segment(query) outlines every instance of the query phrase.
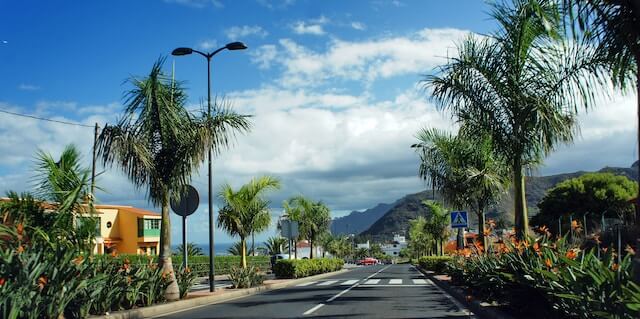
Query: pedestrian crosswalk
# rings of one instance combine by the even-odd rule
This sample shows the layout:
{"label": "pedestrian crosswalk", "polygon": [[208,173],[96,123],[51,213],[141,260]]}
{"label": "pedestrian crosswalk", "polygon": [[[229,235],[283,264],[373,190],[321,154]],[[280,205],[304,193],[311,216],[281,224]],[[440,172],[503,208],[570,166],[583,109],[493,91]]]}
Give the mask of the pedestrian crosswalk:
{"label": "pedestrian crosswalk", "polygon": [[424,286],[430,284],[426,279],[403,278],[392,278],[380,279],[374,278],[372,279],[355,279],[325,280],[304,282],[296,285],[296,287],[308,287],[317,286],[321,287],[338,286],[351,286],[358,283],[359,287],[384,286],[403,286],[401,287],[410,286]]}

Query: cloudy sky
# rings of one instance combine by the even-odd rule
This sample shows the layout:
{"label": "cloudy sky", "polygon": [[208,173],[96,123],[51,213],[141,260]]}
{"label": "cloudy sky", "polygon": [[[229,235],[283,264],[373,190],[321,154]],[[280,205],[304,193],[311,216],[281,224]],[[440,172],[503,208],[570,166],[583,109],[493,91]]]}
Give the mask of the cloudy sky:
{"label": "cloudy sky", "polygon": [[[125,82],[128,77],[146,75],[157,57],[168,56],[165,68],[168,73],[175,60],[175,78],[186,82],[191,105],[196,108],[206,97],[206,62],[201,56],[170,57],[171,50],[182,45],[210,52],[232,41],[244,41],[250,49],[243,51],[223,52],[213,58],[213,93],[232,102],[237,112],[254,115],[252,132],[238,138],[234,146],[215,160],[214,183],[216,191],[223,182],[238,186],[259,175],[270,174],[281,178],[284,188],[271,195],[274,216],[281,212],[280,203],[289,196],[303,194],[328,203],[336,216],[394,200],[424,188],[416,176],[417,157],[410,149],[415,131],[424,126],[451,129],[451,119],[435,109],[418,82],[455,52],[456,42],[469,33],[488,34],[495,26],[485,13],[491,9],[483,1],[319,1],[277,0],[235,1],[213,0],[151,0],[143,1],[74,2],[50,1],[3,1],[0,5],[0,110],[87,125],[113,123],[122,110],[123,92],[130,88]],[[543,175],[580,170],[596,170],[604,166],[630,166],[635,156],[634,94],[616,94],[580,117],[582,135],[573,145],[560,147],[535,174]],[[74,143],[82,150],[89,166],[93,133],[93,128],[30,119],[0,112],[0,191],[32,189],[34,153],[39,149],[58,155],[66,144]],[[117,168],[100,168],[99,185],[106,190],[97,195],[101,203],[124,204],[153,209],[146,201],[144,190],[136,191]],[[206,172],[203,168],[192,184],[201,192],[201,207],[189,220],[190,241],[207,242]],[[234,240],[218,230],[216,240],[227,243]],[[179,219],[174,217],[174,238],[179,238]],[[270,231],[259,236],[260,241],[274,233]]]}

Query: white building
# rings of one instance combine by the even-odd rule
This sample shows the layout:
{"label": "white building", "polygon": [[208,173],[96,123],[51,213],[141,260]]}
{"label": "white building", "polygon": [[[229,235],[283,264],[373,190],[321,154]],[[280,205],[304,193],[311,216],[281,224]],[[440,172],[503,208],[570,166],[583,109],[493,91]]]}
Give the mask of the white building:
{"label": "white building", "polygon": [[398,234],[394,235],[393,242],[389,244],[382,244],[381,247],[384,253],[389,256],[394,257],[398,257],[400,253],[400,250],[407,247],[407,244],[405,236],[397,235]]}

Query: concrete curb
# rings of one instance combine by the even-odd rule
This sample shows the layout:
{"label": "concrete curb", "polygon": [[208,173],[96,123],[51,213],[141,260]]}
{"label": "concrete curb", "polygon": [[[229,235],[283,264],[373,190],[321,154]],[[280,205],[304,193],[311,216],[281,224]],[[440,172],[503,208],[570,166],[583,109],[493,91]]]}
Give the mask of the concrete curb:
{"label": "concrete curb", "polygon": [[427,271],[416,265],[415,267],[439,287],[454,298],[459,302],[464,305],[476,315],[480,318],[493,319],[515,319],[514,317],[492,308],[492,306],[486,306],[476,300],[467,301],[466,296],[461,289],[454,287],[443,281],[436,278],[433,272]]}
{"label": "concrete curb", "polygon": [[95,319],[136,319],[152,317],[187,309],[199,306],[220,303],[234,299],[240,298],[274,290],[285,288],[302,283],[313,281],[349,271],[348,269],[343,269],[338,271],[297,279],[288,280],[283,282],[267,284],[252,288],[234,290],[218,295],[205,296],[182,300],[134,309],[115,312],[102,316],[93,316],[88,318]]}

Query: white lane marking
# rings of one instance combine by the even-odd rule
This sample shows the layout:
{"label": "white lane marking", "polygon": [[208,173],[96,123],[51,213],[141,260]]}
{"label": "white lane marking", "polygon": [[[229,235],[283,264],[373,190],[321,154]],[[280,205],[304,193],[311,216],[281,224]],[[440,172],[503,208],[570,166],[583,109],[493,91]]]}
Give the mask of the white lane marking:
{"label": "white lane marking", "polygon": [[311,282],[302,283],[295,286],[298,287],[302,287],[312,285],[318,282],[316,281],[309,281]]}
{"label": "white lane marking", "polygon": [[425,284],[427,283],[425,279],[413,279],[413,283],[416,284]]}
{"label": "white lane marking", "polygon": [[[361,283],[357,282],[356,283],[349,287],[332,297],[328,299],[324,302],[317,305],[303,313],[303,315],[309,315],[316,311],[322,307],[326,304],[331,302],[346,293],[360,284]],[[372,274],[363,280],[368,280],[375,276],[376,275],[390,267],[390,265],[389,265]]]}
{"label": "white lane marking", "polygon": [[[428,283],[432,286],[436,288],[438,290],[457,306],[460,311],[465,313],[469,316],[475,315],[473,312],[468,309],[457,300],[453,297],[451,296],[432,281],[429,279],[427,279]],[[427,278],[426,275],[425,275],[414,266],[412,264],[412,266],[415,270],[417,272],[422,276],[426,278]]]}
{"label": "white lane marking", "polygon": [[371,279],[367,281],[363,284],[367,285],[378,284],[380,281],[380,279]]}
{"label": "white lane marking", "polygon": [[428,286],[428,284],[422,284],[418,285],[414,284],[372,284],[370,285],[361,285],[357,287],[361,288],[378,287],[421,287]]}
{"label": "white lane marking", "polygon": [[322,303],[319,304],[308,310],[304,313],[303,314],[303,315],[307,315],[311,314],[315,311],[322,307],[323,306],[325,305]]}
{"label": "white lane marking", "polygon": [[347,285],[352,285],[356,283],[357,282],[359,281],[357,280],[346,280],[348,281],[344,281],[344,282],[340,284],[344,286]]}
{"label": "white lane marking", "polygon": [[402,284],[403,280],[401,279],[390,279],[389,282],[389,284]]}
{"label": "white lane marking", "polygon": [[329,281],[325,281],[317,285],[318,286],[326,286],[334,284],[338,282],[337,280],[333,280]]}

